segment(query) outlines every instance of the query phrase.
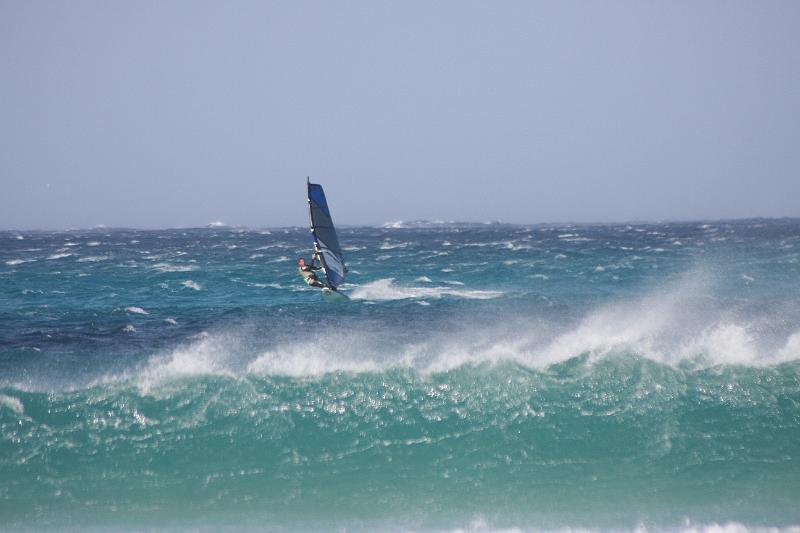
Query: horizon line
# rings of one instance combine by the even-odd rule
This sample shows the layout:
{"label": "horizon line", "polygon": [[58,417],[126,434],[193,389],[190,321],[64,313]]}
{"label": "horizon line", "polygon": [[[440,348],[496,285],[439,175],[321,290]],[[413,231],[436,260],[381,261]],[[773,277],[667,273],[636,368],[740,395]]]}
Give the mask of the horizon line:
{"label": "horizon line", "polygon": [[[448,226],[470,225],[475,226],[529,226],[533,227],[574,226],[650,225],[661,224],[726,223],[762,220],[768,221],[787,220],[800,220],[800,216],[754,216],[752,217],[693,219],[646,219],[599,222],[582,222],[574,221],[552,222],[532,222],[528,223],[514,222],[504,222],[500,220],[484,221],[448,221],[421,219],[409,220],[387,221],[380,224],[336,224],[340,228],[410,229],[423,229],[422,227],[414,228],[413,225]],[[200,226],[175,226],[153,227],[119,226],[107,226],[103,224],[87,227],[59,228],[16,228],[0,229],[3,233],[38,232],[64,232],[87,231],[120,230],[153,231],[178,230],[196,230],[233,229],[258,230],[275,230],[307,228],[307,225],[258,226],[227,224],[216,221]],[[398,226],[402,224],[412,226],[408,227]]]}

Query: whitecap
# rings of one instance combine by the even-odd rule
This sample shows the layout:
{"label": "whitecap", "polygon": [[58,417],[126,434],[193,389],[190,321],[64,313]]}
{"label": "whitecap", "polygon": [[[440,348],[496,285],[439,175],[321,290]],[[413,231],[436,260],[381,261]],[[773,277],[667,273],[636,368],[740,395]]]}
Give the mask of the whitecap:
{"label": "whitecap", "polygon": [[87,257],[82,257],[77,260],[77,262],[97,262],[104,261],[110,259],[110,256],[85,256]]}
{"label": "whitecap", "polygon": [[690,359],[695,356],[701,356],[709,359],[715,363],[734,364],[750,363],[755,362],[759,359],[758,352],[753,335],[743,326],[736,324],[719,324],[706,329],[697,337],[689,341],[680,355],[684,358]]}
{"label": "whitecap", "polygon": [[2,394],[0,394],[0,406],[5,407],[9,409],[18,415],[23,415],[24,411],[24,406],[21,400],[15,397]]}
{"label": "whitecap", "polygon": [[406,242],[400,243],[391,243],[387,241],[386,241],[380,245],[378,249],[384,250],[388,250],[401,248],[405,248],[410,244]]}
{"label": "whitecap", "polygon": [[776,359],[780,361],[787,361],[800,359],[800,330],[791,335],[782,349],[778,351]]}
{"label": "whitecap", "polygon": [[136,332],[136,328],[132,325],[127,325],[122,328],[123,333],[124,332],[131,333]]}
{"label": "whitecap", "polygon": [[246,372],[258,374],[281,375],[296,377],[311,376],[319,376],[334,371],[354,373],[378,371],[384,366],[369,357],[365,359],[354,357],[353,353],[370,353],[374,348],[364,336],[333,335],[326,337],[325,350],[319,349],[319,339],[281,346],[263,353],[247,365]]}
{"label": "whitecap", "polygon": [[405,222],[401,220],[397,220],[399,221],[391,221],[385,222],[382,226],[383,228],[388,229],[403,229],[407,227]]}
{"label": "whitecap", "polygon": [[180,265],[165,263],[159,263],[149,267],[166,273],[169,272],[185,272],[194,271],[198,269],[198,267],[194,265]]}
{"label": "whitecap", "polygon": [[195,282],[191,280],[186,280],[181,283],[182,286],[198,291],[202,289],[200,285]]}
{"label": "whitecap", "polygon": [[150,314],[147,311],[140,307],[133,306],[125,307],[125,311],[130,313],[137,314],[146,315]]}
{"label": "whitecap", "polygon": [[33,259],[13,259],[11,260],[5,261],[5,264],[10,266],[14,266],[27,263],[35,262],[37,260]]}
{"label": "whitecap", "polygon": [[24,289],[21,291],[23,295],[34,294],[43,294],[45,293],[41,290],[35,289]]}

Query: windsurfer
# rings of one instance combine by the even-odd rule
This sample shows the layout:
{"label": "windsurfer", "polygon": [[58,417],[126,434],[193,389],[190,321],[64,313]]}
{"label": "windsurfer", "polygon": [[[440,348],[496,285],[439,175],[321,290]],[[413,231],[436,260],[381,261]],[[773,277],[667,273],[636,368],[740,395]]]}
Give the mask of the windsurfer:
{"label": "windsurfer", "polygon": [[315,261],[317,257],[316,253],[312,257],[312,261],[310,265],[306,263],[305,259],[301,257],[297,261],[301,275],[303,276],[305,281],[309,286],[321,288],[326,286],[317,276],[315,271],[320,270],[321,266],[315,266]]}

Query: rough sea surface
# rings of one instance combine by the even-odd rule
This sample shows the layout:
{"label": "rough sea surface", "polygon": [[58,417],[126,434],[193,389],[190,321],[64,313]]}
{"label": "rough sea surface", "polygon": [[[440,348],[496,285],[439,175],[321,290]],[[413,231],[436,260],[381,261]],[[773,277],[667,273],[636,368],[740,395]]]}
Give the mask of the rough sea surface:
{"label": "rough sea surface", "polygon": [[294,261],[312,246],[308,228],[250,229],[220,227],[153,231],[104,229],[58,232],[0,232],[0,530],[405,531],[705,531],[800,530],[800,220],[783,219],[661,224],[527,226],[493,224],[399,223],[339,230],[351,274],[342,290],[353,300],[331,305],[299,278]]}

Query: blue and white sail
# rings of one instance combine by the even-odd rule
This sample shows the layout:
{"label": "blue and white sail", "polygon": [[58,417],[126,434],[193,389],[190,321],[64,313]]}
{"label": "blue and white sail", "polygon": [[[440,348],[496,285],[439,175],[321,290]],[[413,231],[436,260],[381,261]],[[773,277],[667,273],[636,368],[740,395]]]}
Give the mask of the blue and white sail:
{"label": "blue and white sail", "polygon": [[308,179],[308,200],[311,223],[311,229],[314,239],[316,252],[318,252],[328,287],[335,290],[344,281],[347,271],[343,256],[324,191],[321,185],[312,183]]}

